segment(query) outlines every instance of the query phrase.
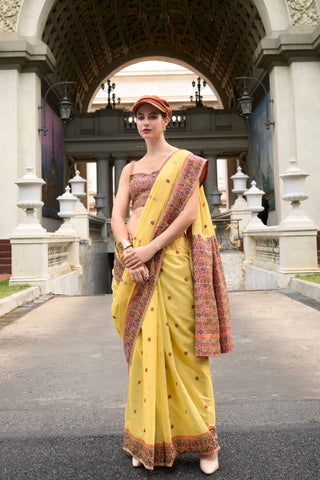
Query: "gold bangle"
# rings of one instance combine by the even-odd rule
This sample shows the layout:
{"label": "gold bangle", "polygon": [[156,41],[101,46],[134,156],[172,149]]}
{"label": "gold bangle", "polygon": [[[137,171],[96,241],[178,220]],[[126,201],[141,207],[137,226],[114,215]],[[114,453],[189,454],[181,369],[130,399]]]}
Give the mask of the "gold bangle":
{"label": "gold bangle", "polygon": [[132,246],[131,242],[127,239],[122,239],[122,240],[116,243],[115,245],[115,249],[119,259],[122,265],[124,266],[124,258],[123,251],[127,248],[131,246],[132,248]]}
{"label": "gold bangle", "polygon": [[123,250],[124,250],[130,246],[132,246],[132,245],[131,241],[125,238],[123,239],[119,242],[117,243],[120,243],[122,246]]}

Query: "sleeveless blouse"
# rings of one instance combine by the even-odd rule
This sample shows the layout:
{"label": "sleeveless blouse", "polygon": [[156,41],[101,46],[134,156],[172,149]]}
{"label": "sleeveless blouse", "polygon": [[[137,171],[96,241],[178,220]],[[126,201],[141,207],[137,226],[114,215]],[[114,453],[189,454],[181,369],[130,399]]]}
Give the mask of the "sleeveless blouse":
{"label": "sleeveless blouse", "polygon": [[144,207],[146,203],[151,190],[156,179],[161,169],[159,169],[149,174],[145,173],[141,173],[131,174],[130,177],[129,191],[132,211],[140,207]]}

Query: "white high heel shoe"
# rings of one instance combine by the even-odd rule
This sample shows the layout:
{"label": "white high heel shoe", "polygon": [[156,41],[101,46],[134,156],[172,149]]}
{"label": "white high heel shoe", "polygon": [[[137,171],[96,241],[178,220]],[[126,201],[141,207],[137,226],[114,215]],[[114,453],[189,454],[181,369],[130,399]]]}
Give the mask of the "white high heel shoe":
{"label": "white high heel shoe", "polygon": [[132,466],[136,468],[137,467],[141,467],[143,465],[142,462],[133,456],[132,457]]}
{"label": "white high heel shoe", "polygon": [[200,458],[200,469],[203,473],[207,475],[211,475],[219,468],[218,455],[217,453],[216,456],[213,460],[205,458]]}

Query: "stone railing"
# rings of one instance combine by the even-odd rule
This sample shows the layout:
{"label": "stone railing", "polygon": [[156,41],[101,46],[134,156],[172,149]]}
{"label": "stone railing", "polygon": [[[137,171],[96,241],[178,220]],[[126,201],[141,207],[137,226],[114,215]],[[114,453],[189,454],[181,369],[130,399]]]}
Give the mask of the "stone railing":
{"label": "stone railing", "polygon": [[85,210],[76,214],[71,220],[71,224],[75,230],[80,236],[80,239],[87,239],[89,243],[93,241],[101,241],[105,239],[106,235],[106,220],[104,216],[100,215],[96,215],[90,214]]}
{"label": "stone railing", "polygon": [[284,288],[288,286],[291,278],[298,274],[303,274],[319,272],[316,254],[316,239],[317,231],[313,228],[286,228],[282,226],[276,226],[272,227],[266,227],[259,229],[251,229],[243,231],[245,259],[243,264],[246,271],[246,289],[269,289]]}
{"label": "stone railing", "polygon": [[271,236],[270,238],[264,238],[266,237],[261,238],[257,237],[256,240],[255,257],[257,264],[259,263],[264,266],[266,265],[270,266],[274,265],[278,267],[280,264],[280,242],[278,237]]}
{"label": "stone railing", "polygon": [[10,237],[12,249],[12,276],[10,280],[10,285],[27,284],[39,286],[42,293],[67,294],[65,295],[106,293],[107,287],[106,275],[111,270],[108,261],[107,235],[106,218],[102,215],[91,215],[79,200],[85,196],[84,185],[86,181],[77,171],[75,177],[69,181],[75,194],[71,194],[69,185],[65,188],[65,193],[57,198],[60,204],[60,209],[58,216],[62,218],[63,222],[57,231],[48,233],[42,226],[36,213],[36,208],[42,207],[41,194],[41,188],[45,182],[32,173],[32,168],[28,167],[25,175],[16,182],[20,190],[20,200],[17,205],[24,210],[26,215],[15,229]]}
{"label": "stone railing", "polygon": [[[167,124],[167,129],[179,129],[184,130],[186,127],[186,112],[181,110],[176,110],[178,111],[173,111],[171,119],[168,125]],[[136,130],[137,128],[134,114],[131,112],[129,112],[124,114],[124,128],[126,132]]]}
{"label": "stone railing", "polygon": [[58,294],[74,294],[78,292],[79,286],[79,278],[82,272],[82,268],[80,264],[79,249],[79,237],[76,235],[60,235],[56,233],[45,233],[16,235],[14,234],[10,237],[12,248],[12,276],[10,279],[10,285],[24,284],[36,285],[40,287],[42,293],[52,292]]}
{"label": "stone railing", "polygon": [[[107,151],[111,154],[121,151],[123,138],[118,137],[124,135],[127,142],[131,139],[134,143],[126,143],[126,150],[131,151],[137,140],[137,129],[135,119],[132,113],[121,109],[102,109],[92,113],[78,113],[74,115],[73,121],[66,125],[65,132],[65,140],[66,154],[78,152],[82,153],[93,152],[92,143],[94,141],[94,152],[105,152],[105,145],[97,146],[97,138],[106,136],[113,141],[108,147]],[[225,148],[227,138],[232,139],[230,149],[248,148],[248,133],[246,121],[239,116],[237,112],[204,107],[202,108],[190,108],[183,110],[175,110],[167,127],[167,132],[170,138],[184,138],[188,135],[198,136],[200,131],[199,145],[203,145],[204,139],[212,139],[212,135],[222,142],[221,147]],[[81,140],[81,146],[77,144]],[[84,141],[80,138],[85,137]],[[134,146],[133,151],[137,150]]]}

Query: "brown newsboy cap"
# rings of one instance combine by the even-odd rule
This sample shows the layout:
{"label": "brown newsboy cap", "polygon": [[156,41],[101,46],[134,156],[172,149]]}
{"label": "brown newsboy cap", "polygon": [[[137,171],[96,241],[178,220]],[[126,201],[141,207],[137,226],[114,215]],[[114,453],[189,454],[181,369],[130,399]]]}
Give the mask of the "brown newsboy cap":
{"label": "brown newsboy cap", "polygon": [[172,110],[169,104],[166,100],[159,97],[155,95],[146,95],[141,97],[138,101],[136,101],[132,108],[132,113],[136,113],[139,107],[144,104],[148,104],[151,105],[161,112],[166,114],[166,116],[170,119],[172,115]]}

